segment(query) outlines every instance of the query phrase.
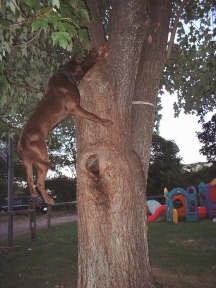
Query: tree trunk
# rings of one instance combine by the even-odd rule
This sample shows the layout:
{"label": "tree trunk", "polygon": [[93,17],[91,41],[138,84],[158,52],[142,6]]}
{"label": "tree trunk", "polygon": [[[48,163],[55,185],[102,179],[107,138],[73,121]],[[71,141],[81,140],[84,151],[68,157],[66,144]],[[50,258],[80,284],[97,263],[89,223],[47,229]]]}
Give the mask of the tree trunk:
{"label": "tree trunk", "polygon": [[[101,58],[95,66],[86,74],[79,87],[81,95],[81,105],[85,108],[103,118],[107,118],[113,121],[113,125],[107,128],[88,121],[78,120],[77,125],[78,159],[77,163],[78,231],[78,288],[145,288],[156,287],[151,271],[149,261],[147,235],[146,210],[145,188],[146,182],[143,171],[143,165],[149,158],[149,147],[153,122],[154,109],[153,105],[147,105],[147,109],[142,110],[144,106],[135,105],[132,111],[132,100],[154,101],[159,82],[154,79],[153,73],[158,69],[156,79],[160,74],[162,67],[150,62],[149,66],[153,67],[150,75],[151,85],[146,91],[151,91],[150,99],[137,92],[139,87],[145,88],[141,78],[145,75],[144,68],[140,63],[146,58],[140,59],[146,44],[150,42],[149,32],[151,28],[149,1],[138,0],[128,1],[114,1],[112,7],[113,11],[109,51],[107,57]],[[138,126],[134,122],[136,118],[144,129],[141,136],[145,136],[147,130],[149,139],[145,139],[144,152],[140,148],[144,138],[137,136]],[[140,116],[149,117],[148,121],[141,121]],[[136,144],[135,137],[137,137],[138,145]],[[148,156],[142,157],[143,153]]]}
{"label": "tree trunk", "polygon": [[87,74],[80,87],[81,94],[83,99],[82,106],[93,112],[97,111],[99,116],[109,118],[115,123],[107,128],[85,121],[78,121],[78,165],[77,169],[78,175],[78,212],[79,218],[78,222],[79,258],[78,287],[101,287],[106,288],[149,287],[152,282],[148,257],[146,226],[145,220],[146,216],[144,193],[143,194],[144,180],[141,163],[137,155],[133,152],[132,145],[125,132],[130,128],[127,122],[123,125],[119,120],[119,115],[117,107],[117,98],[107,70],[108,64],[103,59]]}

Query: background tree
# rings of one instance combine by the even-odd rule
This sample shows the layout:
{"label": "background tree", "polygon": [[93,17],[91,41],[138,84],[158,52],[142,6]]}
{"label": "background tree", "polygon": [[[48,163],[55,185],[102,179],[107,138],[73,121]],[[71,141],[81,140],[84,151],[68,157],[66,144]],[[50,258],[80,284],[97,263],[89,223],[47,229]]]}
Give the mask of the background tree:
{"label": "background tree", "polygon": [[172,141],[168,141],[156,134],[153,133],[151,154],[149,170],[148,174],[147,189],[147,195],[162,195],[165,187],[170,191],[173,187],[182,186],[182,166],[180,163],[181,159],[177,155],[179,151],[178,146]]}
{"label": "background tree", "polygon": [[209,162],[216,162],[216,114],[214,114],[211,119],[211,120],[206,123],[205,122],[202,126],[202,132],[197,133],[199,141],[201,142],[203,146],[202,147],[200,150],[201,153],[206,156]]}
{"label": "background tree", "polygon": [[[104,56],[89,72],[80,83],[80,90],[82,98],[82,105],[100,116],[111,119],[115,125],[106,129],[95,124],[77,119],[78,162],[77,166],[78,176],[79,248],[79,264],[78,287],[143,287],[147,288],[156,286],[152,277],[148,253],[145,202],[146,181],[150,156],[150,150],[157,93],[160,86],[161,75],[165,65],[169,59],[161,86],[165,84],[168,90],[173,91],[181,86],[179,90],[179,106],[190,111],[199,111],[203,113],[208,109],[212,109],[214,100],[203,84],[202,95],[187,93],[192,87],[199,87],[198,79],[194,80],[195,68],[202,70],[211,66],[201,65],[194,66],[194,61],[188,61],[192,56],[196,63],[201,48],[210,47],[209,43],[213,40],[211,31],[205,19],[210,19],[211,6],[216,1],[163,1],[157,0],[103,1],[92,0],[87,2],[91,18],[88,28],[91,45],[97,47],[104,43],[104,36],[108,37],[108,51]],[[38,36],[51,35],[54,44],[62,45],[66,49],[82,29],[81,21],[74,16],[82,14],[83,8],[79,6],[80,1],[62,1],[62,7],[68,7],[67,11],[61,8],[59,1],[27,1],[6,1],[12,13],[0,23],[4,28],[3,34],[4,43],[2,51],[7,58],[16,40],[16,26],[20,38],[24,27],[36,31]],[[5,76],[5,63],[3,59],[2,72],[4,92],[10,82]],[[184,76],[183,62],[185,62],[190,73],[188,77]],[[196,31],[201,36],[196,43],[193,37]],[[5,22],[12,21],[11,34]],[[199,19],[200,28],[191,23]],[[3,96],[2,107],[7,104],[7,98]],[[193,29],[182,29],[185,23]],[[11,106],[16,107],[14,99],[10,100]],[[178,36],[172,51],[176,32]],[[23,25],[19,25],[19,16]],[[63,25],[70,24],[70,28]],[[212,61],[211,56],[207,60]],[[178,26],[179,21],[182,25]]]}
{"label": "background tree", "polygon": [[64,202],[75,201],[76,199],[76,179],[73,179],[63,176],[60,177],[46,180],[46,187],[53,191],[56,198],[56,202]]}
{"label": "background tree", "polygon": [[200,182],[209,183],[215,178],[216,172],[216,166],[214,162],[211,166],[211,163],[209,166],[205,166],[197,171],[182,171],[182,180],[184,184],[183,188],[184,187],[185,188],[191,185],[198,187],[198,186]]}

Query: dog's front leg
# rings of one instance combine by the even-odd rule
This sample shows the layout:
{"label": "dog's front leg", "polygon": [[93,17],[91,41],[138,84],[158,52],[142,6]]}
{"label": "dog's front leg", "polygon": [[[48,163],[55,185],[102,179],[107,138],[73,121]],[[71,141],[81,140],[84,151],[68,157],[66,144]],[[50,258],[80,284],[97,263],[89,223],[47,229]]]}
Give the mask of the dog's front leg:
{"label": "dog's front leg", "polygon": [[76,116],[78,116],[95,122],[100,124],[104,126],[109,126],[113,124],[113,122],[111,120],[107,119],[101,118],[94,114],[89,112],[81,107],[82,106],[76,106],[73,110],[72,114]]}

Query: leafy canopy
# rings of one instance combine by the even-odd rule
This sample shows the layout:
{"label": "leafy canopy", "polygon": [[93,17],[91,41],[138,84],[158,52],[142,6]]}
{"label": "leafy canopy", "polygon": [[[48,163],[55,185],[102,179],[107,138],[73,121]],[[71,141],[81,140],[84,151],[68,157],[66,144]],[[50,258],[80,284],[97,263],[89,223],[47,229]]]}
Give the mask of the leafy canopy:
{"label": "leafy canopy", "polygon": [[[216,68],[216,1],[212,0],[208,1],[204,0],[199,1],[189,1],[188,0],[178,23],[176,35],[170,59],[169,60],[162,76],[161,84],[169,93],[177,93],[178,97],[178,103],[176,103],[175,108],[177,114],[182,109],[187,113],[195,113],[202,118],[208,111],[213,111],[216,104]],[[177,14],[180,1],[175,1],[176,13]]]}
{"label": "leafy canopy", "polygon": [[63,63],[72,50],[82,45],[82,41],[88,41],[88,35],[86,25],[89,20],[89,16],[84,1],[80,0],[64,0],[60,1],[56,0],[43,1],[27,0],[20,1],[11,0],[1,2],[0,33],[1,42],[0,49],[0,88],[1,92],[0,105],[0,111],[1,117],[7,119],[8,115],[27,114],[32,110],[42,93],[47,80],[56,70],[59,65]]}
{"label": "leafy canopy", "polygon": [[[9,131],[14,131],[17,135],[17,129],[21,128],[26,118],[41,97],[48,78],[53,74],[72,52],[88,42],[88,28],[89,20],[93,26],[98,19],[105,19],[100,23],[106,26],[106,33],[109,33],[109,23],[112,16],[110,9],[110,1],[101,1],[100,17],[96,19],[90,19],[84,0],[50,0],[46,1],[26,0],[9,0],[0,2],[0,37],[1,41],[0,50],[0,100],[1,138]],[[175,33],[175,22],[178,22],[176,35],[171,55],[164,70],[161,81],[161,86],[169,92],[178,94],[178,103],[176,103],[176,111],[183,109],[188,113],[196,113],[202,116],[207,112],[213,110],[216,105],[216,79],[215,14],[216,0],[185,1],[175,0],[172,4],[172,14],[170,20],[170,34]],[[178,13],[183,2],[187,3],[178,20]],[[55,139],[61,139],[56,131]]]}
{"label": "leafy canopy", "polygon": [[[44,1],[26,0],[19,1],[13,0],[9,0],[2,3],[1,12],[1,21],[0,23],[2,28],[3,44],[1,47],[1,52],[0,56],[1,58],[12,51],[13,47],[21,46],[24,47],[30,43],[43,31],[48,34],[51,38],[54,46],[57,45],[69,51],[72,51],[73,42],[73,38],[77,36],[81,41],[86,38],[87,29],[83,27],[85,22],[89,21],[89,16],[84,1],[80,0],[61,0],[63,1],[55,0]],[[31,38],[28,37],[31,32]]]}
{"label": "leafy canopy", "polygon": [[[46,1],[24,0],[20,1],[16,0],[10,0],[6,1],[0,1],[0,36],[1,40],[0,51],[0,105],[1,129],[2,151],[6,149],[8,131],[13,134],[16,143],[17,135],[29,114],[34,108],[40,98],[42,97],[45,85],[50,76],[71,56],[72,50],[79,50],[83,41],[88,44],[88,35],[86,26],[89,20],[88,10],[86,9],[85,2],[81,0],[52,0]],[[67,121],[58,126],[48,139],[51,156],[51,161],[62,164],[61,166],[67,165],[75,162],[75,143],[74,129],[72,121]]]}
{"label": "leafy canopy", "polygon": [[[40,93],[47,79],[63,61],[67,52],[71,52],[75,47],[88,39],[87,29],[89,21],[94,25],[96,19],[89,19],[88,11],[84,0],[50,0],[46,1],[26,0],[9,0],[1,2],[0,35],[2,42],[0,48],[0,76],[1,92],[0,105],[6,113],[11,115],[21,112],[27,114],[32,108],[32,102],[41,97]],[[178,102],[175,106],[176,110],[184,109],[186,113],[196,113],[202,116],[207,112],[212,110],[216,103],[215,90],[216,76],[214,67],[216,59],[215,28],[215,10],[216,0],[184,1],[177,0],[172,2],[172,14],[170,20],[170,34],[176,34],[171,56],[166,66],[162,77],[161,84],[169,92],[178,94]],[[100,17],[102,25],[106,25],[106,34],[109,30],[109,24],[112,14],[107,15],[110,7],[110,1],[101,1]],[[178,13],[183,2],[186,6],[178,19]],[[178,24],[175,32],[175,25],[176,20]],[[24,105],[28,110],[23,112]]]}

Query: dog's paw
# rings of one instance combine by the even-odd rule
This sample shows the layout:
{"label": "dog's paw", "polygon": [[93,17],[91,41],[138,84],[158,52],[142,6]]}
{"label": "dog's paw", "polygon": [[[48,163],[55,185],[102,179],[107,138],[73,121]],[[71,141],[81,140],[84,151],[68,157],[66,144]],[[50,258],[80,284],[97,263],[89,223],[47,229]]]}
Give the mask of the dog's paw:
{"label": "dog's paw", "polygon": [[46,199],[44,199],[46,204],[49,205],[53,206],[55,203],[54,199],[48,196],[47,195]]}
{"label": "dog's paw", "polygon": [[30,195],[32,199],[37,199],[39,195],[38,190],[37,192],[37,187],[34,187],[34,190],[30,192]]}

